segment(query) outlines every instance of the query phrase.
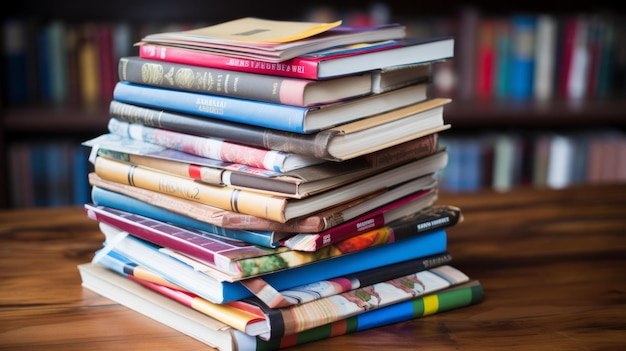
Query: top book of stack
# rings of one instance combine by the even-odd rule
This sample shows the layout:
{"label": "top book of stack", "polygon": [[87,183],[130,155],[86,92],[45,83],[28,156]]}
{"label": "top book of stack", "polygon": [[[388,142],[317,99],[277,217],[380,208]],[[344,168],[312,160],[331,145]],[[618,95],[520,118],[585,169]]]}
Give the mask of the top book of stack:
{"label": "top book of stack", "polygon": [[[406,38],[406,28],[398,24],[391,24],[372,26],[344,26],[337,22],[328,24],[305,22],[313,30],[303,34],[307,27],[294,27],[295,30],[285,32],[285,22],[247,18],[237,20],[194,30],[153,34],[146,36],[135,45],[139,47],[139,55],[143,58],[237,71],[318,80],[381,69],[388,67],[420,63],[431,63],[452,58],[454,53],[454,40],[451,36],[424,38]],[[264,41],[254,41],[254,36],[246,36],[244,41],[232,40],[241,36],[227,36],[223,34],[224,27],[233,26],[231,33],[246,33],[269,32],[275,34],[273,43],[268,35],[264,36]],[[301,38],[289,42],[284,38]]]}

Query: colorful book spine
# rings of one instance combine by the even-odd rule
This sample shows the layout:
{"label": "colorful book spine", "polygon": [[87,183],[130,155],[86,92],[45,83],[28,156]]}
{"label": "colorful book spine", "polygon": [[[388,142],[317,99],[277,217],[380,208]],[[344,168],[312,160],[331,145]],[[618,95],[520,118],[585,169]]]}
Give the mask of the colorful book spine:
{"label": "colorful book spine", "polygon": [[[394,202],[390,203],[349,221],[340,224],[322,232],[313,234],[309,233],[302,233],[296,234],[282,241],[281,244],[294,250],[309,251],[315,251],[326,246],[334,244],[340,241],[363,232],[381,227],[398,218],[396,213],[405,213],[404,208],[409,207],[414,211],[411,213],[423,213],[425,223],[436,219],[440,219],[444,211],[431,208],[430,207],[437,197],[434,191],[420,191]],[[460,212],[450,208],[445,214],[451,216],[450,220],[441,220],[439,224],[454,225],[460,217]],[[428,206],[428,211],[421,211]]]}
{"label": "colorful book spine", "polygon": [[343,335],[431,315],[477,304],[483,301],[484,292],[482,284],[476,280],[431,294],[370,311],[338,321],[320,326],[278,339],[266,341],[256,338],[255,350],[260,351],[276,350],[336,336]]}
{"label": "colorful book spine", "polygon": [[[141,124],[133,124],[112,118],[108,122],[108,130],[112,133],[127,138],[150,143],[199,156],[234,163],[280,172],[286,172],[299,168],[323,162],[323,160],[311,157],[271,150],[258,148],[225,141],[216,138],[202,137],[176,132],[164,129],[145,126]],[[286,164],[288,159],[291,166]]]}
{"label": "colorful book spine", "polygon": [[528,16],[518,15],[511,18],[511,33],[512,37],[511,54],[511,74],[509,82],[510,92],[511,99],[528,99],[533,97],[535,54],[535,40],[536,20],[535,16]]}
{"label": "colorful book spine", "polygon": [[98,186],[92,186],[91,199],[95,205],[135,214],[153,219],[203,231],[228,238],[239,240],[261,246],[271,248],[280,246],[271,231],[256,231],[240,229],[233,229],[225,228],[179,213],[174,212],[122,194],[104,189]]}

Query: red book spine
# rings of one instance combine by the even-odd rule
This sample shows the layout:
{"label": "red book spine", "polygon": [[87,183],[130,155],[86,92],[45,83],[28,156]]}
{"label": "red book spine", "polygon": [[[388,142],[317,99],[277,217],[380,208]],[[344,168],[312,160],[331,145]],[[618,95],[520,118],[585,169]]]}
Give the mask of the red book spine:
{"label": "red book spine", "polygon": [[245,72],[274,75],[286,77],[309,79],[318,79],[317,68],[319,59],[309,59],[297,58],[281,62],[273,62],[225,56],[194,50],[189,50],[173,47],[169,47],[149,44],[139,45],[139,56],[143,58],[207,67],[240,71]]}

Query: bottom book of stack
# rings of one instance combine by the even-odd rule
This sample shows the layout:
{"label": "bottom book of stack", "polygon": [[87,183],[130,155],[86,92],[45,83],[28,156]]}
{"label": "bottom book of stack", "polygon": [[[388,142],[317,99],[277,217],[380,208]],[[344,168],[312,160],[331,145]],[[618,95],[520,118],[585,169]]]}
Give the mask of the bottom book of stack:
{"label": "bottom book of stack", "polygon": [[373,328],[447,311],[479,303],[483,297],[482,286],[478,280],[469,280],[431,293],[379,308],[369,310],[351,317],[309,329],[277,339],[264,340],[257,336],[253,336],[236,329],[230,325],[219,321],[173,298],[169,297],[133,280],[116,273],[98,264],[86,263],[78,266],[84,287],[190,336],[220,350],[242,351],[247,350],[273,350]]}
{"label": "bottom book of stack", "polygon": [[[355,332],[443,312],[479,303],[483,297],[482,286],[478,280],[471,279],[450,265],[435,263],[450,261],[450,254],[444,253],[422,260],[422,264],[434,263],[436,267],[426,268],[413,274],[328,296],[316,300],[316,306],[343,310],[347,317],[325,323],[318,321],[309,326],[305,323],[296,331],[282,337],[268,338],[267,331],[271,318],[275,318],[277,313],[281,315],[281,323],[287,326],[290,314],[308,314],[315,315],[315,311],[306,311],[306,303],[280,309],[254,308],[254,298],[223,305],[211,303],[194,294],[166,283],[162,285],[140,278],[141,274],[123,268],[117,271],[99,263],[89,262],[78,266],[84,287],[220,350],[273,350]],[[249,313],[248,325],[240,326],[234,320],[230,323],[211,317],[220,309],[238,310],[243,314]],[[143,268],[143,267],[131,264],[126,267]],[[392,294],[389,289],[398,290]],[[144,268],[144,276],[149,271]]]}

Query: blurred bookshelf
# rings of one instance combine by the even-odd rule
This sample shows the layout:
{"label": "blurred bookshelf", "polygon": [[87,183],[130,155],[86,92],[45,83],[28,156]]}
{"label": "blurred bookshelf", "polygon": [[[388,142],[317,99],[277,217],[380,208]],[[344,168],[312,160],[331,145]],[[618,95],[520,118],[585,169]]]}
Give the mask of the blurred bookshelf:
{"label": "blurred bookshelf", "polygon": [[[394,0],[383,3],[366,3],[349,0],[329,2],[300,2],[296,8],[290,1],[240,3],[231,5],[196,0],[164,1],[111,1],[100,3],[69,1],[63,6],[50,2],[24,0],[3,16],[2,90],[0,136],[0,185],[0,207],[53,206],[57,204],[79,204],[87,194],[76,189],[86,182],[77,174],[67,179],[76,186],[64,200],[39,203],[23,199],[25,192],[42,187],[27,183],[39,179],[25,163],[32,162],[33,154],[26,157],[28,145],[58,145],[63,156],[79,158],[68,144],[80,149],[80,142],[105,132],[108,119],[108,105],[117,76],[117,61],[119,57],[138,53],[132,44],[148,33],[197,27],[246,16],[266,17],[275,19],[328,21],[341,19],[347,24],[397,22],[406,25],[409,36],[452,35],[456,38],[455,59],[434,65],[431,96],[450,97],[454,102],[446,107],[444,118],[453,128],[442,135],[442,142],[448,146],[453,164],[442,175],[443,191],[469,192],[488,187],[504,191],[514,186],[561,187],[580,182],[626,182],[626,55],[626,15],[623,9],[600,2],[581,4],[566,10],[557,5],[538,2],[488,4],[481,2],[471,5],[459,2],[409,3]],[[457,185],[470,168],[479,178]],[[496,180],[496,169],[508,168],[508,180]],[[68,166],[81,173],[89,164],[74,165],[70,159]],[[514,149],[506,157],[497,148]],[[551,154],[554,165],[541,165]],[[611,165],[598,166],[599,160],[612,160]],[[606,139],[606,145],[598,146],[598,139]],[[514,64],[519,66],[519,73],[512,73]],[[539,30],[547,22],[549,31]],[[507,166],[495,164],[503,159]],[[557,167],[567,167],[566,173]]]}

